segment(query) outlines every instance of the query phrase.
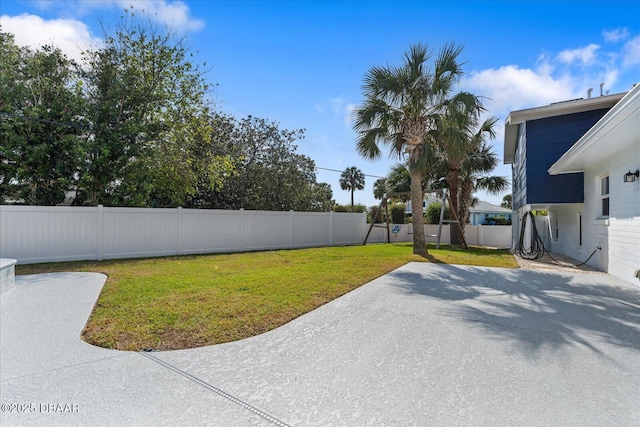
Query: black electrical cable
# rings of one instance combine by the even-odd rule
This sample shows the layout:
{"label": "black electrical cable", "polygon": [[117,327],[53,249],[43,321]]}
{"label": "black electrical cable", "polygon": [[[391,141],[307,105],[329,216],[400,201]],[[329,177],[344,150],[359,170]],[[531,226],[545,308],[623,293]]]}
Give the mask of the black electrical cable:
{"label": "black electrical cable", "polygon": [[[518,244],[516,248],[517,251],[520,256],[525,259],[532,260],[538,259],[543,257],[545,253],[548,253],[537,230],[533,213],[530,210],[522,219]],[[532,238],[531,245],[528,249],[524,247],[524,243],[526,224],[528,218],[531,222],[532,232]]]}
{"label": "black electrical cable", "polygon": [[587,260],[581,263],[576,265],[576,267],[582,266],[582,265],[586,264],[597,251],[599,249],[595,249],[587,259]]}
{"label": "black electrical cable", "polygon": [[[547,250],[537,230],[534,214],[530,211],[523,215],[518,244],[516,248],[517,253],[524,259],[533,260],[542,258],[546,253],[556,264],[560,264]],[[531,220],[532,232],[532,240],[531,245],[528,249],[524,247],[524,239],[527,219]],[[587,259],[587,260],[579,264],[573,264],[577,267],[581,266],[587,263],[597,251],[599,249],[595,249]]]}

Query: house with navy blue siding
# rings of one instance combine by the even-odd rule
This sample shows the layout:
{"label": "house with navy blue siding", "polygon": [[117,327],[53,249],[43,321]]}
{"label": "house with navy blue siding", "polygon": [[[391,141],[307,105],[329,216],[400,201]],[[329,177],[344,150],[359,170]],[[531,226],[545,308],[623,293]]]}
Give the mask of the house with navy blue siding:
{"label": "house with navy blue siding", "polygon": [[639,285],[640,265],[640,179],[631,182],[631,177],[640,166],[640,85],[636,85],[630,92],[562,102],[546,106],[510,112],[505,124],[504,162],[512,165],[513,204],[513,248],[517,245],[523,218],[531,211],[547,210],[549,214],[544,223],[537,229],[548,252],[560,253],[581,261],[589,257],[588,265]]}

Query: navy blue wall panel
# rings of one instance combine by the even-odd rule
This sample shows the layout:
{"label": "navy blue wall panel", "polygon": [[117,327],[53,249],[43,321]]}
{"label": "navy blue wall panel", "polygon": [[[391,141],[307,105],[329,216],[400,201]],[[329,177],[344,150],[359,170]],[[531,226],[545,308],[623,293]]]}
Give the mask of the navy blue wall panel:
{"label": "navy blue wall panel", "polygon": [[515,156],[515,161],[512,165],[512,201],[514,209],[518,209],[526,204],[526,185],[527,181],[526,168],[526,123],[521,123],[518,128],[518,133]]}
{"label": "navy blue wall panel", "polygon": [[608,109],[591,111],[559,116],[526,122],[526,200],[526,204],[555,203],[584,203],[584,190],[583,173],[550,176],[546,170],[554,163],[608,111]]}

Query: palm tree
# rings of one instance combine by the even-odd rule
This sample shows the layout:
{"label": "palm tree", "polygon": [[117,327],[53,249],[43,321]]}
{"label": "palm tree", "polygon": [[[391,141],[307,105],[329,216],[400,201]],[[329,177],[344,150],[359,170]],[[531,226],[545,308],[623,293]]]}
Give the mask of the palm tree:
{"label": "palm tree", "polygon": [[362,171],[356,167],[352,166],[345,169],[341,174],[339,182],[341,189],[351,191],[351,207],[352,213],[354,210],[354,191],[364,189],[365,183],[365,177]]}
{"label": "palm tree", "polygon": [[512,194],[508,194],[504,196],[501,203],[501,207],[509,209],[512,209]]}
{"label": "palm tree", "polygon": [[499,194],[508,188],[509,182],[506,178],[498,176],[486,176],[486,174],[494,170],[498,163],[498,158],[484,140],[479,147],[472,153],[468,157],[462,164],[460,179],[459,209],[458,214],[463,233],[467,221],[469,216],[469,209],[473,204],[473,192],[479,190],[485,190],[491,194]]}
{"label": "palm tree", "polygon": [[[354,128],[358,133],[356,145],[358,153],[366,159],[380,159],[381,151],[379,142],[389,146],[391,155],[399,158],[408,157],[411,180],[411,201],[414,218],[421,221],[422,217],[414,214],[422,211],[423,196],[422,185],[426,165],[424,161],[435,147],[434,141],[430,139],[430,132],[453,90],[454,86],[462,75],[461,67],[457,59],[463,48],[450,43],[440,51],[433,64],[433,70],[426,64],[434,55],[427,45],[417,44],[405,52],[402,66],[372,67],[365,76],[363,86],[364,104],[354,111]],[[428,254],[423,227],[415,223],[413,237],[413,253],[424,256]]]}
{"label": "palm tree", "polygon": [[388,192],[386,186],[386,179],[384,178],[380,178],[374,182],[373,189],[374,198],[380,200],[382,200]]}
{"label": "palm tree", "polygon": [[448,107],[447,111],[442,120],[442,127],[438,129],[441,157],[442,162],[446,165],[446,180],[451,202],[451,208],[456,214],[462,227],[450,227],[450,239],[452,244],[460,244],[464,233],[463,213],[460,204],[461,198],[459,193],[463,164],[473,155],[484,146],[486,140],[495,138],[495,129],[498,119],[493,117],[486,119],[478,128],[479,116],[484,109],[479,99],[471,94],[461,94],[464,100],[452,102]]}

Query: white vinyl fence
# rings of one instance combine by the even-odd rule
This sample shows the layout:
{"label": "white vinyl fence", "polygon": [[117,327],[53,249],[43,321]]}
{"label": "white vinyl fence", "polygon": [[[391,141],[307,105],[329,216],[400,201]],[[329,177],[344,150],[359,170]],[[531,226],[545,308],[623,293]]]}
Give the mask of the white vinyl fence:
{"label": "white vinyl fence", "polygon": [[[369,226],[365,214],[313,212],[286,212],[233,210],[163,209],[93,207],[0,206],[0,258],[16,259],[21,264],[78,260],[95,260],[244,251],[362,244]],[[511,231],[510,226],[466,226],[467,244],[499,247],[510,247]],[[397,233],[391,233],[391,242],[412,241],[411,225],[401,225]],[[374,228],[368,242],[386,242],[386,229]],[[428,242],[436,242],[437,225],[426,225]],[[449,227],[444,225],[441,243],[449,243]]]}
{"label": "white vinyl fence", "polygon": [[13,258],[22,264],[44,262],[80,260],[95,260],[209,253],[361,244],[367,227],[365,214],[228,210],[164,209],[94,207],[60,207],[0,206],[0,258]]}
{"label": "white vinyl fence", "polygon": [[[502,226],[467,225],[465,228],[465,239],[468,245],[484,246],[498,248],[510,248],[512,232],[510,225]],[[390,233],[390,238],[391,242],[409,242],[413,240],[412,231],[412,225],[407,224],[397,226],[391,225],[392,232],[395,226],[396,233]],[[368,242],[376,243],[387,242],[387,233],[386,228],[382,228],[374,227],[370,236]],[[426,242],[433,243],[437,242],[438,224],[425,224]],[[449,225],[443,225],[440,242],[446,244],[450,243]]]}

